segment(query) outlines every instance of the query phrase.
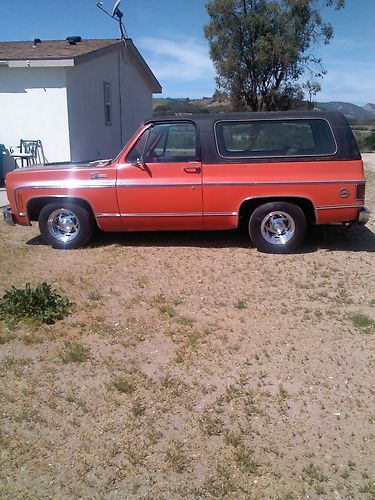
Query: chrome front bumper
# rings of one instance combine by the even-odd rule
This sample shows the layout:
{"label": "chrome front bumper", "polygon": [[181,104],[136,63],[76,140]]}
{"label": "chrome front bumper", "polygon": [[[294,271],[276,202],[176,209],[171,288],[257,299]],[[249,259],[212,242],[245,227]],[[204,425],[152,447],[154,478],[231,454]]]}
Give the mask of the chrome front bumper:
{"label": "chrome front bumper", "polygon": [[360,211],[356,222],[361,225],[366,225],[370,219],[371,211],[365,207],[363,207]]}
{"label": "chrome front bumper", "polygon": [[15,225],[14,217],[10,208],[9,207],[4,209],[3,210],[4,221],[8,224],[11,225]]}

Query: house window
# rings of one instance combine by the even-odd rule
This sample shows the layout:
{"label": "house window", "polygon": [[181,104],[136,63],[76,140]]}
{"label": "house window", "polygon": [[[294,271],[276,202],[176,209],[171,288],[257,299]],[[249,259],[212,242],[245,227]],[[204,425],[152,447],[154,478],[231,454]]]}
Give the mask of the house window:
{"label": "house window", "polygon": [[112,110],[111,89],[111,84],[106,82],[103,82],[104,96],[104,106],[105,124],[108,125],[112,125]]}

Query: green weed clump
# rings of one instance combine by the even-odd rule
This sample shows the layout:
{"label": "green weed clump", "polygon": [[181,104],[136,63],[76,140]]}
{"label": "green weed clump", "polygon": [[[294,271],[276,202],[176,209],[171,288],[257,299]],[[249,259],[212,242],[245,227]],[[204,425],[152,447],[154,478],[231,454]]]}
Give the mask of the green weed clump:
{"label": "green weed clump", "polygon": [[67,297],[61,295],[49,285],[45,282],[39,284],[33,289],[29,283],[23,289],[19,289],[12,286],[10,290],[6,290],[5,294],[0,301],[0,319],[10,323],[16,323],[21,320],[28,319],[39,321],[46,324],[54,324],[56,320],[61,319],[69,314],[72,304]]}
{"label": "green weed clump", "polygon": [[353,325],[357,328],[361,330],[365,333],[371,333],[371,331],[375,329],[375,321],[365,314],[359,313],[352,315],[351,318]]}
{"label": "green weed clump", "polygon": [[59,355],[61,359],[64,364],[73,363],[80,363],[85,361],[89,359],[90,353],[90,349],[77,342],[71,342],[67,341],[65,344],[65,351]]}
{"label": "green weed clump", "polygon": [[117,379],[113,380],[112,384],[118,391],[123,393],[130,394],[134,392],[135,388],[133,384],[128,380],[123,378],[115,378]]}

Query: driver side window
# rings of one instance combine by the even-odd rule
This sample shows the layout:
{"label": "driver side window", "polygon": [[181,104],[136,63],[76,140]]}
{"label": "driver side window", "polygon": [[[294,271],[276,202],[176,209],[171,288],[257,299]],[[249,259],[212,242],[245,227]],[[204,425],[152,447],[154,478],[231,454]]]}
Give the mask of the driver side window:
{"label": "driver side window", "polygon": [[198,161],[197,134],[195,126],[190,123],[170,123],[168,124],[158,124],[151,128],[145,149],[144,158],[144,162],[167,162],[190,161]]}
{"label": "driver side window", "polygon": [[192,123],[184,122],[179,123],[157,124],[145,131],[136,142],[126,157],[126,162],[130,163],[142,159],[145,163],[195,161],[199,161],[199,156],[197,142],[197,132],[195,127]]}

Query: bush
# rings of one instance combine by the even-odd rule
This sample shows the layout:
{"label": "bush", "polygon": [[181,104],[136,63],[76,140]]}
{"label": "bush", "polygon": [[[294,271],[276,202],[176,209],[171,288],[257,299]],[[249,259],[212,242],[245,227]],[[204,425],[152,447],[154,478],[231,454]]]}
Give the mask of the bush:
{"label": "bush", "polygon": [[72,304],[67,297],[61,295],[49,285],[45,281],[34,288],[28,283],[24,289],[17,289],[13,285],[11,289],[6,291],[3,297],[0,301],[0,319],[4,320],[9,323],[20,321],[26,318],[40,321],[47,324],[54,324],[56,320],[60,319],[69,314],[70,308]]}
{"label": "bush", "polygon": [[368,135],[365,137],[361,137],[357,139],[358,145],[361,152],[371,152],[375,151],[375,133],[370,134],[372,135]]}

